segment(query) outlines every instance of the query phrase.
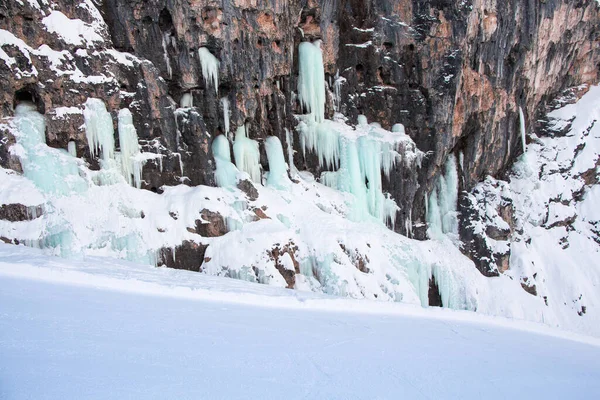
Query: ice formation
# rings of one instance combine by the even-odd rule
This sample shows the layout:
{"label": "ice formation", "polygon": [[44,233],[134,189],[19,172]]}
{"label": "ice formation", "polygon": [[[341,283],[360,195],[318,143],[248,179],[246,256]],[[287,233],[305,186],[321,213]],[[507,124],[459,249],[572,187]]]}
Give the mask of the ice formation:
{"label": "ice formation", "polygon": [[145,160],[139,157],[140,153],[136,128],[133,124],[133,118],[130,110],[125,108],[120,111],[118,117],[118,127],[120,147],[121,164],[121,168],[123,175],[129,184],[139,188],[141,187],[141,176],[143,165]]}
{"label": "ice formation", "polygon": [[522,144],[523,151],[525,154],[526,148],[526,126],[524,114],[522,108],[523,107],[519,107],[519,113],[520,129],[520,133]]}
{"label": "ice formation", "polygon": [[244,126],[240,126],[236,131],[235,140],[233,146],[233,150],[235,159],[235,163],[238,169],[247,173],[250,175],[251,180],[257,183],[261,183],[261,175],[260,160],[259,145],[257,141],[247,138],[246,129]]}
{"label": "ice formation", "polygon": [[426,217],[429,227],[429,236],[433,238],[439,238],[443,235],[448,234],[455,237],[458,233],[458,218],[457,214],[458,192],[459,181],[455,154],[450,154],[446,161],[443,174],[440,175],[430,195],[426,201],[428,204],[426,213]]}
{"label": "ice formation", "polygon": [[172,77],[172,68],[169,55],[168,52],[168,45],[170,41],[170,34],[167,32],[165,32],[162,37],[162,41],[163,55],[164,61],[167,68],[167,72],[169,76],[170,80]]}
{"label": "ice formation", "polygon": [[321,122],[324,120],[325,106],[325,81],[323,65],[323,60],[321,48],[321,41],[318,40],[312,43],[306,41],[299,44],[299,67],[298,90],[298,97],[301,104],[313,117],[314,121]]}
{"label": "ice formation", "polygon": [[103,161],[107,161],[114,158],[114,149],[115,145],[113,120],[103,101],[95,98],[89,98],[85,104],[84,115],[86,130],[86,135],[91,154],[94,156],[100,155]]}
{"label": "ice formation", "polygon": [[229,111],[230,105],[229,100],[227,97],[223,97],[222,99],[221,97],[221,102],[223,110],[223,119],[224,123],[225,135],[229,136],[230,124],[230,109]]}
{"label": "ice formation", "polygon": [[[355,220],[364,220],[369,215],[393,226],[398,208],[395,202],[382,191],[382,172],[388,177],[397,160],[403,158],[407,167],[412,167],[419,164],[422,155],[406,135],[400,124],[394,128],[398,131],[392,132],[382,129],[378,123],[368,124],[367,118],[361,114],[358,118],[358,125],[355,130],[344,123],[339,116],[336,121],[325,120],[324,115],[325,97],[323,59],[319,40],[313,43],[304,42],[299,45],[299,66],[298,97],[302,107],[310,114],[299,116],[298,130],[304,156],[309,151],[317,154],[320,167],[327,170],[321,174],[321,182],[333,188],[353,194],[355,198],[350,217]],[[340,103],[339,94],[341,80],[336,76],[334,87],[336,102]]]}
{"label": "ice formation", "polygon": [[264,143],[269,165],[269,170],[267,178],[267,185],[279,189],[287,189],[291,183],[287,174],[287,168],[281,143],[278,137],[274,136],[269,136]]}
{"label": "ice formation", "polygon": [[74,157],[77,157],[77,152],[76,145],[75,141],[70,140],[68,143],[67,149],[68,153]]}
{"label": "ice formation", "polygon": [[236,187],[238,170],[231,161],[230,147],[228,139],[225,135],[219,135],[213,140],[212,147],[213,156],[216,162],[215,178],[216,182],[219,187]]}
{"label": "ice formation", "polygon": [[86,181],[80,177],[78,161],[63,150],[51,148],[46,145],[44,116],[37,111],[35,105],[28,103],[21,103],[16,107],[14,120],[17,130],[15,134],[17,143],[23,148],[18,153],[25,177],[29,179],[43,192],[61,195],[66,195],[70,193],[84,191],[87,187]]}
{"label": "ice formation", "polygon": [[180,107],[183,108],[192,108],[193,106],[193,97],[191,93],[187,92],[182,95],[180,102]]}
{"label": "ice formation", "polygon": [[204,78],[206,86],[208,87],[210,81],[213,85],[216,93],[218,94],[218,77],[219,67],[220,61],[205,47],[201,47],[198,51],[199,56],[202,70],[202,74]]}

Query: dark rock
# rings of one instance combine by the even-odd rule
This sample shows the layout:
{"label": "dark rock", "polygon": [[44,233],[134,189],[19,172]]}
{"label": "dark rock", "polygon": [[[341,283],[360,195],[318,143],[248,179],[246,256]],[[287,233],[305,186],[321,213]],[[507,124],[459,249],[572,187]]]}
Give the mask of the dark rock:
{"label": "dark rock", "polygon": [[204,237],[217,237],[225,235],[227,232],[225,221],[219,213],[215,212],[205,209],[200,212],[202,220],[195,220],[196,225],[194,233],[196,233]]}
{"label": "dark rock", "polygon": [[[296,258],[295,254],[298,249],[296,245],[292,241],[282,247],[278,245],[274,247],[271,251],[267,251],[268,255],[274,262],[276,268],[285,280],[287,284],[287,288],[292,289],[295,287],[295,275],[300,273],[299,263]],[[281,262],[280,259],[284,254],[288,254],[291,259],[294,266],[294,270],[287,269]]]}
{"label": "dark rock", "polygon": [[258,192],[256,188],[254,187],[253,183],[248,180],[242,180],[240,181],[239,181],[237,186],[241,191],[245,193],[249,201],[255,201],[258,197]]}
{"label": "dark rock", "polygon": [[428,305],[430,306],[439,307],[443,307],[441,296],[439,289],[439,287],[435,279],[436,278],[432,276],[429,281],[428,300]]}
{"label": "dark rock", "polygon": [[161,249],[159,255],[158,266],[165,266],[171,268],[201,272],[205,253],[208,245],[201,244],[190,241],[184,241],[181,245],[177,246],[174,251],[172,248],[165,248]]}
{"label": "dark rock", "polygon": [[11,222],[26,221],[32,220],[38,218],[43,214],[44,210],[43,206],[37,206],[31,207],[20,204],[5,204],[0,207],[0,220],[3,220]]}

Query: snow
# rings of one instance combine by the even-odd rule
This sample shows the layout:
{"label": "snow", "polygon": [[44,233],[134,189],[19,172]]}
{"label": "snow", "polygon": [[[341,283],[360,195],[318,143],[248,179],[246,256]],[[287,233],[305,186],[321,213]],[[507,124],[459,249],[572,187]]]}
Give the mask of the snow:
{"label": "snow", "polygon": [[0,382],[0,395],[3,399],[38,398],[50,399],[159,398],[264,399],[295,398],[360,399],[397,397],[416,399],[439,398],[592,398],[600,389],[600,346],[597,340],[509,320],[484,318],[465,313],[338,299],[210,277],[184,271],[151,268],[94,257],[78,263],[53,259],[28,249],[0,244]]}
{"label": "snow", "polygon": [[48,32],[54,33],[60,37],[65,42],[74,46],[81,46],[90,47],[94,46],[94,42],[104,42],[102,36],[98,34],[95,27],[79,19],[70,19],[61,12],[57,10],[52,10],[47,16],[42,19],[42,22]]}

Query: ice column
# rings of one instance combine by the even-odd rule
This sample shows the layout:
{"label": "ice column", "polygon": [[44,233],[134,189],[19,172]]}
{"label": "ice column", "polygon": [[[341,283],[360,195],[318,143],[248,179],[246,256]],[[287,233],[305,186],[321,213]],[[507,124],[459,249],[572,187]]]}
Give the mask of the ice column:
{"label": "ice column", "polygon": [[280,189],[284,189],[288,188],[291,182],[290,181],[287,174],[287,168],[281,143],[278,137],[274,136],[269,136],[264,143],[269,165],[269,171],[267,179],[267,185]]}
{"label": "ice column", "polygon": [[86,130],[86,135],[91,154],[94,156],[100,154],[103,161],[114,159],[114,130],[112,118],[103,101],[95,98],[89,98],[85,104],[84,115]]}
{"label": "ice column", "polygon": [[231,161],[230,148],[229,141],[225,135],[219,135],[213,140],[212,147],[213,156],[216,162],[215,180],[219,187],[236,187],[237,179],[238,170]]}
{"label": "ice column", "polygon": [[230,113],[229,109],[230,105],[229,100],[226,96],[221,99],[221,102],[223,110],[223,115],[225,134],[229,136],[230,122]]}
{"label": "ice column", "polygon": [[523,151],[525,154],[526,150],[526,128],[525,119],[523,111],[521,107],[519,107],[520,130],[522,145]]}
{"label": "ice column", "polygon": [[125,108],[120,110],[118,117],[118,128],[121,153],[121,168],[123,175],[129,184],[139,188],[141,187],[141,175],[144,162],[138,157],[140,153],[136,128],[133,124],[133,118],[130,110]]}
{"label": "ice column", "polygon": [[451,234],[456,235],[458,232],[458,218],[456,210],[458,201],[458,174],[455,154],[450,154],[446,162],[444,170],[444,174],[439,176],[438,180],[428,200],[427,214],[426,217],[429,227],[430,237],[437,238],[444,234]]}
{"label": "ice column", "polygon": [[313,43],[307,42],[300,43],[299,48],[299,67],[298,90],[298,95],[300,103],[308,112],[312,114],[315,121],[320,122],[324,121],[325,101],[325,83],[321,45],[321,41],[318,40]]}
{"label": "ice column", "polygon": [[67,149],[68,153],[74,157],[77,157],[76,145],[75,141],[72,141],[72,140],[68,142]]}
{"label": "ice column", "polygon": [[202,70],[202,74],[204,78],[206,86],[208,87],[211,81],[215,89],[215,93],[219,94],[218,93],[218,82],[219,60],[205,47],[201,47],[198,51],[199,56]]}
{"label": "ice column", "polygon": [[235,163],[238,169],[247,173],[250,175],[251,180],[257,183],[261,183],[261,178],[259,146],[257,142],[248,138],[246,135],[246,130],[244,126],[240,126],[236,132],[233,148]]}

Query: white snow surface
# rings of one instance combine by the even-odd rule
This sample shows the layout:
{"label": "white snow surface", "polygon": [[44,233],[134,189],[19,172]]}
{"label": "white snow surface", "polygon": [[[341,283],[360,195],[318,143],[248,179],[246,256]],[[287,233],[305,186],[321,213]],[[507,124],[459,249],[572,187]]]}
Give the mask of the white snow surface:
{"label": "white snow surface", "polygon": [[50,257],[34,249],[0,244],[0,398],[8,400],[85,398],[90,399],[122,398],[299,399],[374,399],[408,398],[413,399],[594,398],[600,389],[600,341],[528,323],[478,316],[472,313],[328,297],[181,271],[133,264],[122,261],[91,257],[79,262]]}
{"label": "white snow surface", "polygon": [[104,40],[101,35],[98,34],[94,26],[79,19],[70,19],[61,12],[57,10],[53,10],[50,14],[42,19],[42,22],[48,31],[57,35],[66,43],[76,46],[84,46],[89,47],[93,46],[94,42],[103,42]]}

